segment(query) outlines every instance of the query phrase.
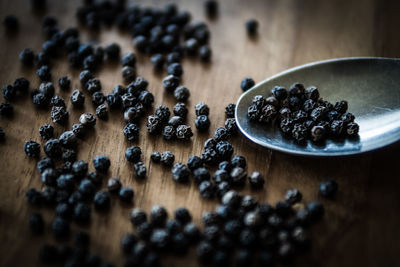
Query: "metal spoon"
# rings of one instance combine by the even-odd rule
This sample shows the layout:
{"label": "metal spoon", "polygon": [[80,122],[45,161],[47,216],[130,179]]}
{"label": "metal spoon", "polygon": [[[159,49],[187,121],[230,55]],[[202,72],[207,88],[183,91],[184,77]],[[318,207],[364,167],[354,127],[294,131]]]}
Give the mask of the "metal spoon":
{"label": "metal spoon", "polygon": [[[343,58],[314,62],[290,69],[273,76],[259,83],[249,90],[242,94],[237,103],[235,114],[237,124],[241,132],[248,138],[259,145],[272,149],[292,154],[314,156],[335,156],[357,154],[383,147],[400,140],[400,59],[363,57],[359,58]],[[247,117],[247,109],[255,95],[267,96],[275,85],[281,85],[287,88],[295,82],[299,82],[307,86],[317,86],[321,95],[324,99],[334,103],[339,100],[347,100],[349,104],[349,111],[356,116],[356,122],[360,125],[359,138],[355,139],[328,140],[323,144],[314,144],[311,140],[303,145],[299,145],[283,136],[279,129],[274,125],[266,126],[250,122]]]}

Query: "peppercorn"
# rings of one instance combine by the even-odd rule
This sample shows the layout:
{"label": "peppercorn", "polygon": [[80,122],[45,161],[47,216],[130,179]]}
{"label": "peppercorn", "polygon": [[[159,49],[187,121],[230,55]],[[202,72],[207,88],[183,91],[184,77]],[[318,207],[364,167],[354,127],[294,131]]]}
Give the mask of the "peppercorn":
{"label": "peppercorn", "polygon": [[100,156],[96,156],[93,160],[93,164],[96,170],[100,172],[105,173],[107,172],[110,166],[110,160],[107,156],[103,155],[98,155]]}
{"label": "peppercorn", "polygon": [[70,227],[69,222],[65,219],[61,217],[57,217],[53,220],[52,225],[52,230],[56,238],[59,239],[64,238],[68,236],[70,232]]}
{"label": "peppercorn", "polygon": [[[182,57],[180,53],[176,52],[172,52],[167,55],[167,59],[166,60],[168,65],[174,63],[180,63],[182,59]],[[172,24],[167,27],[167,31],[170,30],[172,31],[172,29],[179,31],[179,30],[175,24]]]}
{"label": "peppercorn", "polygon": [[222,204],[229,207],[234,208],[238,207],[239,203],[240,205],[241,198],[237,192],[233,190],[230,190],[223,195],[221,200]]}
{"label": "peppercorn", "polygon": [[120,56],[120,46],[116,43],[110,43],[104,47],[104,51],[106,56],[108,60],[117,60]]}
{"label": "peppercorn", "polygon": [[216,145],[216,150],[218,154],[220,160],[228,160],[232,156],[234,149],[232,145],[227,141],[219,141]]}
{"label": "peppercorn", "polygon": [[254,86],[255,84],[255,83],[253,79],[249,77],[245,77],[241,82],[241,88],[244,92],[248,90]]}
{"label": "peppercorn", "polygon": [[39,157],[40,153],[40,144],[34,141],[27,141],[24,146],[24,150],[27,156],[32,157]]}
{"label": "peppercorn", "polygon": [[173,63],[169,65],[168,65],[167,69],[167,73],[170,75],[177,76],[177,77],[181,77],[183,73],[183,69],[181,64],[179,63]]}
{"label": "peppercorn", "polygon": [[67,131],[61,134],[59,140],[62,146],[67,148],[72,147],[74,147],[76,144],[77,139],[76,136],[72,130],[71,131]]}
{"label": "peppercorn", "polygon": [[145,91],[141,91],[138,97],[139,102],[140,102],[146,107],[150,107],[151,105],[154,101],[154,97],[152,93],[148,91],[144,90]]}
{"label": "peppercorn", "polygon": [[127,234],[123,236],[121,240],[121,247],[122,249],[125,254],[129,254],[132,250],[132,249],[137,242],[138,241],[136,236],[132,234]]}
{"label": "peppercorn", "polygon": [[333,120],[330,125],[330,133],[331,133],[335,136],[340,136],[344,133],[345,129],[345,127],[343,121],[339,120]]}
{"label": "peppercorn", "polygon": [[126,149],[125,154],[126,159],[130,162],[135,163],[139,161],[141,156],[141,149],[142,148],[133,146]]}
{"label": "peppercorn", "polygon": [[40,234],[43,233],[44,229],[44,221],[42,215],[38,213],[34,213],[30,216],[29,221],[29,226],[31,231],[36,234]]}
{"label": "peppercorn", "polygon": [[184,102],[190,97],[190,93],[189,89],[183,86],[179,86],[175,88],[174,92],[174,96],[177,101]]}
{"label": "peppercorn", "polygon": [[128,66],[124,66],[121,71],[121,74],[125,82],[128,83],[134,80],[136,76],[136,69],[134,67]]}
{"label": "peppercorn", "polygon": [[87,204],[80,202],[81,203],[77,203],[77,204],[74,208],[73,214],[74,218],[77,223],[86,223],[90,220],[91,214],[91,210],[89,206]]}
{"label": "peppercorn", "polygon": [[230,118],[226,119],[226,120],[224,125],[226,129],[230,135],[234,135],[237,134],[238,130],[237,123],[236,125],[236,120],[233,118]]}
{"label": "peppercorn", "polygon": [[198,184],[202,183],[201,182],[210,180],[210,174],[207,169],[203,167],[200,167],[193,170],[194,181]]}
{"label": "peppercorn", "polygon": [[288,190],[285,196],[285,200],[292,205],[301,201],[302,199],[302,194],[296,189],[291,189],[289,190]]}
{"label": "peppercorn", "polygon": [[333,180],[328,180],[321,182],[321,183],[319,187],[319,191],[322,196],[326,198],[333,198],[337,192],[338,190],[338,184]]}
{"label": "peppercorn", "polygon": [[176,182],[183,183],[187,182],[190,174],[189,168],[184,164],[180,163],[176,163],[173,167],[172,170],[172,174],[173,178]]}
{"label": "peppercorn", "polygon": [[209,110],[210,112],[208,105],[203,102],[201,102],[195,105],[195,112],[197,116],[203,115],[208,116],[209,114]]}
{"label": "peppercorn", "polygon": [[181,140],[189,140],[193,135],[192,131],[190,126],[186,125],[179,125],[176,129],[176,137]]}
{"label": "peppercorn", "polygon": [[122,186],[122,184],[119,178],[110,178],[107,183],[107,187],[109,192],[112,193],[118,193],[120,190]]}
{"label": "peppercorn", "polygon": [[133,196],[134,196],[134,192],[132,188],[128,186],[124,187],[122,187],[119,192],[119,196],[120,200],[124,201],[125,202],[132,202]]}
{"label": "peppercorn", "polygon": [[181,102],[179,102],[174,106],[173,111],[175,115],[180,117],[182,118],[186,118],[188,111],[188,109],[187,109],[185,104]]}
{"label": "peppercorn", "polygon": [[248,35],[252,36],[256,34],[258,30],[258,25],[259,27],[258,21],[254,19],[250,19],[248,20],[247,20],[245,25],[247,33],[248,33]]}
{"label": "peppercorn", "polygon": [[158,205],[154,205],[150,211],[150,220],[153,225],[159,226],[163,226],[165,223],[168,216],[166,209],[162,206]]}
{"label": "peppercorn", "polygon": [[50,68],[46,65],[41,66],[36,72],[38,76],[41,81],[49,81],[51,79],[51,75]]}
{"label": "peppercorn", "polygon": [[90,180],[86,178],[80,182],[78,189],[80,193],[81,193],[83,197],[87,199],[92,198],[93,194],[94,195],[96,188],[93,182]]}
{"label": "peppercorn", "polygon": [[227,130],[223,127],[219,127],[219,129],[218,127],[214,133],[214,134],[213,138],[218,142],[219,141],[226,141],[230,136]]}
{"label": "peppercorn", "polygon": [[181,208],[176,209],[174,213],[175,215],[175,219],[184,225],[190,222],[191,222],[192,218],[191,214],[190,214],[189,210],[183,207],[179,207]]}
{"label": "peppercorn", "polygon": [[13,105],[10,103],[2,103],[0,106],[0,114],[4,116],[8,117],[12,116],[13,112]]}
{"label": "peppercorn", "polygon": [[88,163],[82,160],[80,160],[75,162],[74,162],[72,166],[72,171],[76,177],[81,178],[82,178],[87,174],[88,168]]}
{"label": "peppercorn", "polygon": [[212,257],[214,254],[214,248],[210,242],[206,241],[202,241],[197,245],[196,249],[196,253],[199,260],[204,263],[207,263],[211,261]]}
{"label": "peppercorn", "polygon": [[163,67],[165,62],[164,56],[161,54],[155,54],[151,57],[151,61],[155,70],[158,71],[162,70]]}
{"label": "peppercorn", "polygon": [[102,177],[96,172],[89,172],[86,178],[90,180],[95,186],[100,186],[102,183]]}
{"label": "peppercorn", "polygon": [[22,64],[29,66],[33,65],[34,57],[34,52],[29,48],[25,48],[20,52],[18,57]]}
{"label": "peppercorn", "polygon": [[202,181],[199,186],[199,190],[200,196],[204,198],[209,199],[213,198],[215,194],[215,186],[209,181]]}
{"label": "peppercorn", "polygon": [[178,86],[180,82],[180,78],[176,76],[172,75],[168,75],[162,80],[162,84],[165,89],[170,92],[174,92],[174,91]]}
{"label": "peppercorn", "polygon": [[72,211],[71,206],[68,205],[68,203],[59,203],[56,207],[55,212],[57,216],[62,218],[65,219],[70,219],[72,215]]}
{"label": "peppercorn", "polygon": [[359,126],[358,124],[354,122],[351,122],[347,124],[346,129],[346,133],[350,136],[357,136],[359,131]]}
{"label": "peppercorn", "polygon": [[167,124],[174,127],[175,128],[184,123],[184,119],[182,117],[178,116],[172,116],[168,121],[168,123]]}
{"label": "peppercorn", "polygon": [[212,138],[207,139],[204,143],[204,149],[213,148],[215,148],[216,144],[216,141]]}
{"label": "peppercorn", "polygon": [[175,158],[174,154],[170,151],[166,151],[161,154],[161,158],[160,160],[163,165],[168,166],[172,166],[173,162],[174,162]]}
{"label": "peppercorn", "polygon": [[167,122],[171,114],[171,113],[168,107],[164,105],[160,105],[155,111],[155,115],[159,117],[160,118],[162,122]]}
{"label": "peppercorn", "polygon": [[55,106],[66,107],[65,102],[65,100],[61,97],[57,95],[51,98],[50,103],[51,106]]}
{"label": "peppercorn", "polygon": [[209,62],[212,56],[212,51],[208,45],[204,45],[200,47],[199,52],[200,59],[204,62]]}
{"label": "peppercorn", "polygon": [[5,85],[7,86],[3,87],[3,95],[4,99],[10,101],[14,99],[17,93],[17,91],[15,87],[11,85]]}
{"label": "peppercorn", "polygon": [[106,120],[108,117],[108,110],[106,105],[104,104],[99,104],[101,105],[97,106],[96,111],[96,115],[99,119]]}
{"label": "peppercorn", "polygon": [[183,233],[186,238],[187,238],[189,242],[194,243],[196,243],[199,239],[201,233],[200,232],[199,228],[193,223],[188,223],[184,226],[183,231]]}
{"label": "peppercorn", "polygon": [[18,29],[19,25],[19,21],[18,18],[14,15],[7,15],[3,20],[3,25],[6,29],[6,31],[10,32],[14,32]]}
{"label": "peppercorn", "polygon": [[209,129],[210,125],[210,121],[208,117],[209,116],[203,115],[199,115],[195,120],[195,124],[196,128],[200,131],[205,131]]}
{"label": "peppercorn", "polygon": [[97,78],[92,78],[88,80],[85,85],[86,88],[90,94],[94,94],[96,92],[100,91],[102,88],[100,80]]}
{"label": "peppercorn", "polygon": [[103,93],[101,92],[95,92],[92,96],[92,102],[96,107],[104,103],[105,101],[105,97]]}
{"label": "peppercorn", "polygon": [[259,189],[263,187],[265,182],[264,177],[258,172],[253,172],[249,177],[249,183],[253,190],[254,189]]}
{"label": "peppercorn", "polygon": [[42,183],[48,186],[52,186],[55,185],[56,181],[58,177],[58,173],[57,172],[54,168],[46,168],[41,174],[41,179]]}
{"label": "peppercorn", "polygon": [[310,202],[306,207],[306,208],[309,213],[310,218],[312,221],[316,221],[322,218],[324,214],[324,206],[320,203],[317,201],[312,201],[314,202]]}
{"label": "peppercorn", "polygon": [[150,115],[148,118],[146,125],[147,131],[152,134],[156,134],[160,132],[162,126],[162,122],[160,118],[158,116],[154,115]]}
{"label": "peppercorn", "polygon": [[58,189],[64,190],[68,192],[71,192],[74,188],[74,176],[71,174],[61,174],[57,179],[57,185]]}
{"label": "peppercorn", "polygon": [[165,140],[173,140],[176,136],[176,132],[174,127],[169,125],[166,125],[163,130],[163,136]]}
{"label": "peppercorn", "polygon": [[213,165],[217,163],[219,159],[218,154],[215,149],[211,148],[207,148],[202,152],[202,156],[201,157],[204,163],[208,165]]}
{"label": "peppercorn", "polygon": [[147,170],[147,169],[144,163],[139,161],[135,163],[133,167],[134,167],[134,170],[137,177],[142,179],[145,178]]}
{"label": "peppercorn", "polygon": [[188,158],[187,165],[189,169],[193,172],[194,170],[203,166],[203,163],[200,157],[196,156],[192,156]]}
{"label": "peppercorn", "polygon": [[94,114],[89,113],[85,113],[80,116],[79,121],[82,125],[88,128],[92,128],[94,127],[96,123],[96,118],[92,115]]}

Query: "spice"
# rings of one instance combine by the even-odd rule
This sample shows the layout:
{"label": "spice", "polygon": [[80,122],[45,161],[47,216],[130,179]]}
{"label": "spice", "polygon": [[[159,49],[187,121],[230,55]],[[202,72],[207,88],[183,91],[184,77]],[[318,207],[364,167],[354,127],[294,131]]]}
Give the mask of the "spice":
{"label": "spice", "polygon": [[167,122],[171,114],[171,113],[168,107],[164,105],[160,105],[155,111],[155,115],[159,117],[160,118],[162,122]]}
{"label": "spice", "polygon": [[108,60],[117,60],[119,58],[120,54],[120,46],[116,43],[110,43],[104,47],[104,51],[106,56]]}
{"label": "spice", "polygon": [[107,183],[107,187],[109,192],[112,193],[118,193],[122,186],[122,184],[119,178],[110,178]]}
{"label": "spice", "polygon": [[148,118],[146,125],[147,131],[152,134],[158,134],[161,130],[162,125],[162,121],[158,116],[154,115],[149,115]]}
{"label": "spice", "polygon": [[29,226],[32,232],[36,234],[40,234],[43,233],[44,229],[44,221],[42,215],[38,213],[35,213],[31,215],[29,219]]}
{"label": "spice", "polygon": [[100,172],[105,173],[107,172],[110,166],[110,160],[107,156],[103,155],[98,155],[100,156],[96,156],[93,160],[93,164],[96,170]]}
{"label": "spice", "polygon": [[247,20],[245,25],[247,33],[251,36],[256,34],[258,30],[258,21],[254,19],[250,19],[248,20]]}
{"label": "spice", "polygon": [[[172,75],[169,75],[162,80],[162,84],[165,89],[170,92],[174,92],[174,91],[178,86],[180,82],[180,78],[176,76]],[[178,115],[177,113],[176,115]]]}
{"label": "spice", "polygon": [[301,201],[302,199],[302,194],[296,189],[291,189],[289,190],[288,190],[285,196],[285,200],[292,205]]}
{"label": "spice", "polygon": [[88,168],[88,163],[82,160],[77,160],[79,161],[75,161],[72,166],[72,171],[74,175],[78,178],[83,178],[87,174]]}
{"label": "spice", "polygon": [[96,118],[90,113],[85,113],[80,116],[79,121],[84,127],[89,128],[93,128],[95,126],[96,122]]}
{"label": "spice", "polygon": [[166,151],[161,154],[161,160],[160,160],[163,165],[168,166],[172,166],[173,162],[174,162],[175,158],[174,154],[170,151]]}
{"label": "spice", "polygon": [[173,111],[176,116],[180,116],[182,118],[186,118],[188,111],[188,110],[185,104],[181,102],[179,102],[174,106]]}
{"label": "spice", "polygon": [[74,207],[73,214],[74,220],[78,223],[84,224],[82,223],[88,223],[90,219],[91,215],[91,211],[90,207],[87,204],[80,202]]}
{"label": "spice", "polygon": [[71,102],[74,107],[79,108],[83,107],[85,99],[85,97],[83,93],[79,90],[77,89],[73,91],[70,97]]}
{"label": "spice", "polygon": [[60,89],[64,91],[68,91],[70,88],[71,81],[69,77],[65,76],[63,76],[59,78],[58,82]]}
{"label": "spice", "polygon": [[119,196],[120,200],[124,201],[125,202],[132,202],[133,196],[134,196],[134,192],[132,188],[128,186],[121,188],[121,190],[119,192]]}
{"label": "spice", "polygon": [[137,227],[138,226],[147,221],[147,216],[145,212],[141,209],[140,208],[136,208],[132,210],[130,214],[130,220],[133,225]]}
{"label": "spice", "polygon": [[227,130],[223,127],[219,127],[219,129],[218,127],[214,133],[214,134],[213,138],[218,142],[219,141],[223,141],[227,140],[230,136]]}
{"label": "spice", "polygon": [[30,157],[39,157],[40,151],[40,144],[34,141],[29,141],[25,143],[24,148],[26,155]]}
{"label": "spice", "polygon": [[189,169],[185,164],[181,163],[177,163],[173,166],[172,170],[172,174],[173,178],[176,182],[183,183],[187,182],[190,174],[190,170]]}
{"label": "spice", "polygon": [[234,117],[236,105],[231,103],[232,104],[228,104],[225,109],[225,113],[227,118],[232,118]]}
{"label": "spice", "polygon": [[64,238],[68,236],[70,232],[70,227],[69,222],[65,219],[61,217],[56,217],[53,221],[51,225],[54,236],[58,239],[60,239]]}
{"label": "spice", "polygon": [[49,81],[51,78],[51,73],[50,68],[46,65],[41,66],[36,72],[38,76],[41,81]]}
{"label": "spice", "polygon": [[130,146],[132,147],[128,147],[125,152],[125,158],[130,162],[135,163],[139,161],[142,153],[140,147]]}
{"label": "spice", "polygon": [[188,168],[192,171],[194,171],[194,170],[199,168],[203,166],[203,162],[201,158],[197,156],[192,156],[188,158],[187,164]]}
{"label": "spice", "polygon": [[161,69],[163,68],[165,61],[164,56],[161,54],[156,54],[151,57],[151,61],[153,64],[154,69],[157,71],[163,70]]}
{"label": "spice", "polygon": [[96,115],[99,119],[103,120],[106,120],[108,117],[108,110],[106,105],[104,104],[99,104],[101,105],[97,106],[96,111]]}
{"label": "spice", "polygon": [[265,182],[264,177],[258,172],[253,172],[249,177],[249,182],[250,186],[254,189],[259,189],[263,187]]}
{"label": "spice", "polygon": [[196,128],[200,131],[205,131],[209,129],[210,125],[210,121],[207,115],[199,115],[195,120],[195,124]]}
{"label": "spice", "polygon": [[0,105],[0,114],[3,116],[9,117],[12,116],[13,112],[14,108],[13,110],[13,105],[10,103],[3,103],[1,104]]}
{"label": "spice", "polygon": [[328,180],[321,182],[321,183],[319,187],[319,191],[322,196],[326,198],[333,198],[337,192],[338,190],[338,184],[333,180]]}
{"label": "spice", "polygon": [[175,139],[176,135],[176,132],[174,127],[170,125],[166,125],[163,130],[163,136],[165,140],[171,140]]}
{"label": "spice", "polygon": [[174,92],[174,96],[176,100],[180,102],[184,102],[190,97],[190,93],[189,89],[183,86],[179,86],[175,88]]}
{"label": "spice", "polygon": [[126,66],[135,67],[136,63],[136,57],[134,53],[127,53],[126,55],[125,53],[121,59],[121,64],[122,66]]}
{"label": "spice", "polygon": [[241,88],[244,92],[248,90],[254,86],[255,84],[255,83],[253,79],[249,77],[245,77],[241,82]]}
{"label": "spice", "polygon": [[189,140],[193,135],[192,131],[190,126],[186,125],[179,125],[176,129],[176,137],[181,140]]}
{"label": "spice", "polygon": [[18,57],[22,64],[29,66],[33,65],[34,57],[34,52],[29,48],[25,48],[20,52]]}
{"label": "spice", "polygon": [[161,159],[161,154],[158,152],[152,152],[151,157],[150,155],[151,160],[155,163],[159,163]]}
{"label": "spice", "polygon": [[209,171],[205,168],[204,167],[200,167],[193,170],[194,181],[198,184],[199,184],[204,181],[210,180],[210,175]]}
{"label": "spice", "polygon": [[147,170],[145,164],[142,162],[139,161],[135,163],[133,167],[137,177],[142,179],[145,178]]}
{"label": "spice", "polygon": [[202,181],[199,186],[199,192],[201,197],[209,199],[213,197],[215,193],[215,186],[209,181]]}
{"label": "spice", "polygon": [[166,209],[162,206],[158,205],[155,205],[151,208],[150,213],[150,220],[153,225],[157,226],[161,226],[165,225],[166,220],[168,216]]}

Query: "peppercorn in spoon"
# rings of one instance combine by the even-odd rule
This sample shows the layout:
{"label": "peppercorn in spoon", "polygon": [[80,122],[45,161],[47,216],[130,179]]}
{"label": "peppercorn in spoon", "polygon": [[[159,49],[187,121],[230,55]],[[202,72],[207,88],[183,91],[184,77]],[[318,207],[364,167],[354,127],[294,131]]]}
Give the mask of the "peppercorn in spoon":
{"label": "peppercorn in spoon", "polygon": [[[242,95],[237,102],[235,113],[237,124],[241,132],[252,141],[267,148],[298,155],[317,156],[336,156],[356,154],[377,149],[400,140],[400,59],[365,57],[358,58],[342,58],[315,62],[296,67],[282,72],[259,83]],[[288,88],[297,81],[306,87],[317,86],[321,98],[333,103],[344,100],[348,101],[348,111],[355,115],[355,121],[359,126],[358,135],[348,136],[332,134],[332,130],[328,126],[326,134],[327,138],[316,142],[312,141],[311,127],[308,132],[308,137],[303,138],[302,142],[297,142],[289,135],[282,132],[280,122],[279,113],[273,121],[262,124],[251,120],[248,110],[252,103],[255,96],[260,95],[268,97],[275,86],[281,86]],[[340,117],[336,120],[340,122]]]}

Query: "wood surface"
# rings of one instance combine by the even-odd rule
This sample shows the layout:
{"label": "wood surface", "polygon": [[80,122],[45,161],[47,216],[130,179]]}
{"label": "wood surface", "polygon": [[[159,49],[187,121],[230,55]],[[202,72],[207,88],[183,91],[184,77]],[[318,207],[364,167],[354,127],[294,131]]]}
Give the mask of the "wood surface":
{"label": "wood surface", "polygon": [[[209,133],[195,135],[189,143],[165,142],[161,136],[149,137],[142,121],[139,142],[127,142],[122,133],[124,123],[121,112],[112,112],[108,121],[98,121],[94,132],[79,143],[79,158],[88,161],[98,154],[109,155],[112,163],[107,177],[120,177],[124,184],[135,188],[134,205],[122,205],[118,199],[113,199],[111,212],[105,215],[93,212],[90,227],[82,229],[91,233],[91,248],[105,259],[121,267],[124,258],[119,243],[122,236],[133,229],[129,221],[129,211],[134,207],[141,207],[147,211],[155,204],[163,204],[171,214],[177,207],[184,206],[189,208],[197,225],[204,210],[213,210],[218,202],[201,199],[194,184],[183,185],[173,182],[169,169],[150,163],[150,152],[170,150],[176,154],[176,162],[186,162],[189,155],[200,155],[203,143],[225,120],[224,107],[229,103],[235,103],[241,92],[239,85],[242,77],[251,76],[257,82],[290,67],[318,60],[339,57],[362,56],[378,56],[393,57],[400,56],[399,15],[400,5],[398,1],[371,0],[358,1],[352,0],[321,1],[317,0],[258,0],[232,0],[220,1],[220,12],[216,20],[205,19],[202,1],[175,1],[193,14],[193,21],[206,20],[212,33],[211,43],[213,56],[212,64],[203,64],[196,60],[184,60],[183,84],[191,90],[188,123],[194,128],[194,105],[202,100],[210,106],[212,123]],[[247,157],[249,172],[259,170],[267,179],[265,189],[259,192],[251,192],[247,187],[241,192],[254,194],[259,200],[274,203],[283,198],[288,189],[297,187],[303,194],[305,203],[318,198],[325,206],[326,217],[311,230],[312,247],[310,252],[297,258],[296,266],[399,266],[400,238],[400,178],[398,173],[400,164],[400,145],[396,144],[378,151],[345,158],[303,158],[259,148],[241,136],[232,139],[236,153]],[[27,223],[29,215],[39,209],[30,207],[24,197],[26,190],[31,187],[42,188],[35,159],[27,158],[23,150],[24,143],[30,139],[41,142],[38,130],[42,124],[51,123],[50,112],[35,109],[28,96],[15,102],[15,115],[10,119],[0,117],[0,125],[7,134],[6,142],[0,145],[0,266],[39,266],[37,255],[39,247],[45,242],[56,243],[49,227],[55,212],[40,208],[46,222],[45,236],[35,236],[30,233]],[[40,85],[34,69],[21,68],[17,55],[22,48],[29,47],[38,52],[44,39],[41,33],[40,16],[33,14],[26,0],[2,1],[0,3],[0,18],[12,13],[20,18],[20,30],[16,36],[6,36],[4,29],[0,29],[0,86],[11,83],[20,75],[30,79],[32,89]],[[171,108],[175,102],[171,95],[165,93],[161,85],[162,75],[155,75],[148,57],[138,55],[138,74],[150,80],[149,90],[155,94],[154,107],[164,103]],[[81,38],[103,45],[115,40],[121,45],[123,52],[134,51],[130,36],[111,27],[95,34],[82,29]],[[47,13],[58,16],[61,28],[77,25],[74,13],[80,1],[48,1]],[[144,151],[143,159],[148,169],[148,178],[139,182],[134,176],[132,166],[124,159],[124,150],[131,145],[139,145]],[[114,85],[122,83],[119,65],[105,65],[97,75],[103,84],[103,92],[110,93]],[[318,183],[328,178],[335,179],[339,185],[337,199],[328,201],[318,196]],[[78,71],[70,71],[64,58],[52,64],[53,81],[66,74],[73,79],[73,88],[80,88]],[[166,266],[198,266],[192,251],[184,258],[171,257],[165,258]],[[69,123],[65,128],[56,125],[57,134],[69,129],[83,111],[73,111],[69,102],[69,92],[60,92],[57,86],[57,93],[66,99],[70,116]],[[254,39],[248,39],[243,23],[250,17],[260,21],[259,36]],[[166,1],[138,1],[147,5],[162,6]],[[86,99],[84,111],[95,112],[91,103]],[[73,231],[83,228],[72,225]]]}

